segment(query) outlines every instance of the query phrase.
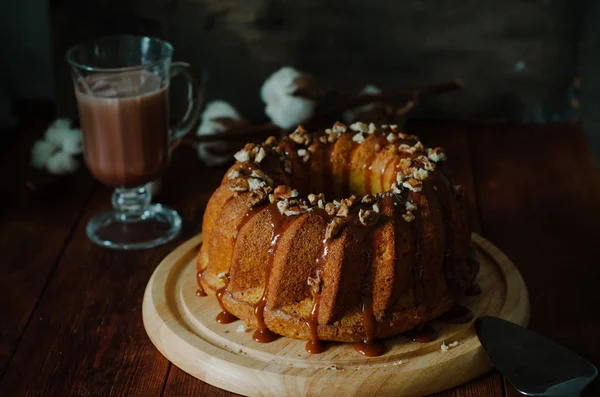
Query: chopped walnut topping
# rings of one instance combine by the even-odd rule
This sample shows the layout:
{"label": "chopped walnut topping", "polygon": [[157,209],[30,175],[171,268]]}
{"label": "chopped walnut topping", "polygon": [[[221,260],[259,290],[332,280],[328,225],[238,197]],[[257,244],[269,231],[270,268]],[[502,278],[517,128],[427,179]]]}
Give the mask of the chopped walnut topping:
{"label": "chopped walnut topping", "polygon": [[268,199],[272,189],[271,187],[265,185],[251,192],[249,206],[251,208],[266,201]]}
{"label": "chopped walnut topping", "polygon": [[285,212],[289,207],[289,203],[287,199],[282,200],[277,202],[277,207],[280,213],[280,214],[284,214]]}
{"label": "chopped walnut topping", "polygon": [[409,178],[409,179],[401,183],[403,184],[401,185],[409,189],[414,192],[420,192],[422,189],[422,182],[413,178]]}
{"label": "chopped walnut topping", "polygon": [[439,147],[435,147],[437,148],[432,149],[428,152],[428,156],[430,160],[436,163],[439,162],[446,161],[447,159],[446,155],[443,148]]}
{"label": "chopped walnut topping", "polygon": [[222,279],[226,279],[228,276],[226,272],[220,272],[219,274],[218,272],[217,278]]}
{"label": "chopped walnut topping", "polygon": [[[288,199],[293,197],[297,197],[298,193],[297,190],[291,188],[291,187],[284,185],[280,185],[275,188],[274,192],[276,200],[277,199],[282,199],[280,198]],[[294,194],[295,191],[295,196]]]}
{"label": "chopped walnut topping", "polygon": [[344,223],[342,219],[337,217],[334,217],[329,223],[326,228],[325,234],[325,238],[327,239],[331,239],[337,236],[341,231],[343,227]]}
{"label": "chopped walnut topping", "polygon": [[235,159],[240,162],[246,162],[250,160],[250,153],[244,149],[239,150],[234,156]]}
{"label": "chopped walnut topping", "polygon": [[405,204],[405,207],[407,211],[415,211],[417,210],[417,206],[415,202],[411,200],[407,200]]}
{"label": "chopped walnut topping", "polygon": [[310,152],[305,149],[299,149],[297,152],[298,156],[301,158],[304,163],[306,163],[309,161],[310,157]]}
{"label": "chopped walnut topping", "polygon": [[341,202],[337,201],[338,200],[333,200],[333,204],[337,207],[339,208],[341,206]]}
{"label": "chopped walnut topping", "polygon": [[269,194],[268,197],[270,203],[274,203],[276,200],[275,195],[273,194]]}
{"label": "chopped walnut topping", "polygon": [[303,213],[299,210],[287,210],[283,213],[287,216],[293,216],[300,215]]}
{"label": "chopped walnut topping", "polygon": [[418,140],[418,137],[414,135],[403,133],[404,132],[399,132],[398,134],[399,138],[403,139],[404,140]]}
{"label": "chopped walnut topping", "polygon": [[374,203],[376,199],[374,195],[370,194],[368,194],[362,197],[361,203],[364,203],[369,204]]}
{"label": "chopped walnut topping", "polygon": [[277,142],[277,140],[275,136],[269,136],[265,141],[265,145],[270,146],[272,146],[276,144]]}
{"label": "chopped walnut topping", "polygon": [[400,184],[408,177],[402,172],[398,172],[396,175],[396,183]]}
{"label": "chopped walnut topping", "polygon": [[255,162],[258,163],[262,162],[262,161],[266,156],[266,152],[263,147],[260,147],[260,148],[257,153],[255,158]]}
{"label": "chopped walnut topping", "polygon": [[413,147],[416,151],[423,152],[426,150],[420,141],[417,141]]}
{"label": "chopped walnut topping", "polygon": [[389,125],[386,124],[382,124],[381,127],[382,130],[386,130],[389,129]]}
{"label": "chopped walnut topping", "polygon": [[361,209],[359,211],[359,219],[362,225],[367,226],[372,226],[376,224],[379,218],[379,214],[371,210],[367,210]]}
{"label": "chopped walnut topping", "polygon": [[334,129],[336,130],[328,129],[326,129],[325,132],[327,136],[326,140],[330,143],[337,141],[341,135],[342,132],[341,132],[339,128]]}
{"label": "chopped walnut topping", "polygon": [[425,180],[428,177],[429,173],[427,170],[419,168],[415,168],[414,167],[412,176],[416,179],[421,181]]}
{"label": "chopped walnut topping", "polygon": [[341,204],[342,206],[344,205],[350,208],[353,206],[357,199],[358,198],[354,195],[352,195],[349,197],[341,200]]}
{"label": "chopped walnut topping", "polygon": [[364,142],[365,139],[362,133],[360,132],[356,134],[355,134],[352,139],[355,143],[356,142],[360,144],[360,143]]}
{"label": "chopped walnut topping", "polygon": [[249,190],[249,184],[247,180],[243,178],[239,178],[232,180],[232,181],[229,186],[230,190],[237,192],[244,192]]}
{"label": "chopped walnut topping", "polygon": [[260,188],[267,185],[266,184],[265,181],[261,180],[257,178],[250,178],[246,181],[248,182],[249,190],[255,190]]}
{"label": "chopped walnut topping", "polygon": [[408,169],[411,167],[413,162],[412,161],[410,158],[401,158],[399,162],[399,167],[404,173],[408,173]]}
{"label": "chopped walnut topping", "polygon": [[377,203],[373,204],[372,208],[374,212],[379,213],[380,211],[379,207]]}
{"label": "chopped walnut topping", "polygon": [[396,142],[398,138],[396,134],[392,133],[389,133],[386,138],[390,143],[392,143]]}
{"label": "chopped walnut topping", "polygon": [[407,211],[406,213],[402,215],[402,217],[405,221],[409,223],[414,221],[415,220],[415,216],[414,215],[411,211]]}
{"label": "chopped walnut topping", "polygon": [[402,192],[402,191],[395,182],[391,185],[391,189],[393,193],[397,194],[401,194]]}
{"label": "chopped walnut topping", "polygon": [[317,194],[319,195],[313,194],[312,193],[307,196],[308,200],[311,205],[315,205],[320,200],[324,200],[324,195],[323,193]]}
{"label": "chopped walnut topping", "polygon": [[262,170],[258,169],[253,169],[250,175],[252,177],[260,179],[265,181],[269,178],[267,176]]}
{"label": "chopped walnut topping", "polygon": [[332,203],[327,203],[325,206],[325,211],[326,211],[328,215],[333,216],[337,213],[337,206],[336,206]]}
{"label": "chopped walnut topping", "polygon": [[291,134],[289,136],[291,140],[298,144],[305,145],[309,145],[311,140],[310,136],[304,128],[300,125],[299,125],[297,129]]}
{"label": "chopped walnut topping", "polygon": [[368,126],[368,131],[366,131],[370,134],[374,134],[377,130],[377,129],[374,123],[370,123]]}
{"label": "chopped walnut topping", "polygon": [[319,208],[322,209],[326,208],[325,207],[324,205],[324,201],[323,199],[319,199],[317,203]]}
{"label": "chopped walnut topping", "polygon": [[336,214],[336,216],[339,216],[344,217],[348,216],[350,211],[347,205],[342,204],[339,208]]}
{"label": "chopped walnut topping", "polygon": [[327,137],[325,136],[321,136],[320,138],[319,136],[319,141],[324,144],[328,143],[327,142]]}
{"label": "chopped walnut topping", "polygon": [[421,155],[417,157],[417,161],[421,163],[424,169],[431,172],[435,170],[435,164],[430,161],[428,157],[424,155]]}
{"label": "chopped walnut topping", "polygon": [[389,124],[389,128],[393,131],[396,132],[398,127],[398,125],[394,124],[390,125]]}
{"label": "chopped walnut topping", "polygon": [[344,133],[348,130],[347,129],[346,125],[338,121],[339,122],[335,122],[332,128],[332,131],[336,133]]}
{"label": "chopped walnut topping", "polygon": [[307,283],[311,288],[313,295],[315,295],[319,293],[321,289],[322,280],[321,279],[318,270],[317,273],[316,277],[308,277],[307,282]]}
{"label": "chopped walnut topping", "polygon": [[365,123],[361,122],[356,122],[350,125],[350,129],[357,132],[364,132],[364,133],[368,132],[368,127]]}
{"label": "chopped walnut topping", "polygon": [[448,344],[447,345],[444,341],[441,345],[440,350],[443,352],[445,352],[458,346],[459,344],[458,340],[453,342]]}
{"label": "chopped walnut topping", "polygon": [[232,169],[228,174],[228,179],[230,180],[238,178],[241,176],[240,172],[236,169]]}

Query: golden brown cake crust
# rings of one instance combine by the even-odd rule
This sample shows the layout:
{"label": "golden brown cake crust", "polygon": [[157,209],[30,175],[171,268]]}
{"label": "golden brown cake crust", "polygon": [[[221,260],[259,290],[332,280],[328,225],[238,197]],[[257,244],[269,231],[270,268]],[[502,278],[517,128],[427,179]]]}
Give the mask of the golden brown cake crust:
{"label": "golden brown cake crust", "polygon": [[210,296],[220,289],[222,306],[247,324],[293,338],[355,342],[394,335],[430,321],[450,309],[464,290],[471,285],[478,269],[474,261],[468,260],[470,235],[461,188],[453,185],[441,164],[446,159],[442,148],[425,149],[417,137],[399,132],[395,126],[376,126],[356,123],[348,127],[338,122],[331,129],[310,134],[301,127],[280,141],[270,138],[261,145],[249,144],[236,154],[236,164],[229,169],[220,186],[210,198],[203,220],[204,243],[198,255],[199,284]]}

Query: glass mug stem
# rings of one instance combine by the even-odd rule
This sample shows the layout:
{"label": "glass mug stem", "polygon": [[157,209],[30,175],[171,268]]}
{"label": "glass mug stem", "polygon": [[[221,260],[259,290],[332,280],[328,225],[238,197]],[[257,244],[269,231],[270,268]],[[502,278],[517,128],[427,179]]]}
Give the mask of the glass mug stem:
{"label": "glass mug stem", "polygon": [[134,222],[145,219],[153,215],[149,208],[151,201],[151,192],[144,186],[139,187],[129,188],[116,188],[112,196],[112,204],[118,218],[123,222]]}

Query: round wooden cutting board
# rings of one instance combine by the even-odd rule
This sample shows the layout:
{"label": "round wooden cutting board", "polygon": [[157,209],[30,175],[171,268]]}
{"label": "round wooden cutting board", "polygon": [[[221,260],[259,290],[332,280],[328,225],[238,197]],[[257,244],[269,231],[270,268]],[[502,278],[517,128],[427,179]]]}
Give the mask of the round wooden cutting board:
{"label": "round wooden cutting board", "polygon": [[[325,353],[313,355],[305,351],[305,341],[282,337],[271,343],[261,344],[252,340],[252,329],[242,332],[236,332],[241,320],[224,326],[214,320],[220,309],[215,297],[198,297],[195,273],[196,252],[203,239],[201,233],[181,245],[164,259],[156,269],[146,288],[143,304],[143,320],[148,335],[160,352],[178,367],[195,377],[220,388],[248,396],[333,396],[419,396],[444,390],[466,382],[489,370],[491,366],[475,334],[473,323],[453,325],[435,321],[431,324],[439,334],[437,341],[422,344],[413,342],[402,336],[386,339],[387,353],[378,357],[366,358],[357,353],[351,344],[331,344]],[[483,292],[478,296],[465,299],[461,304],[469,308],[476,317],[487,315],[497,316],[526,326],[529,318],[529,299],[524,281],[512,262],[497,248],[479,235],[473,235],[472,239],[478,251],[481,267],[477,280]],[[441,350],[442,342],[449,344],[456,341],[459,345],[446,351]]]}

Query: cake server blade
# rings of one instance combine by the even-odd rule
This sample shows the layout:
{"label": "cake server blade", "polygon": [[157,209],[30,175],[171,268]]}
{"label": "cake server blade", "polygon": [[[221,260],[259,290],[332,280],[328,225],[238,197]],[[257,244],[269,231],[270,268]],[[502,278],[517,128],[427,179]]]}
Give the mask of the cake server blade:
{"label": "cake server blade", "polygon": [[476,331],[483,348],[496,367],[517,390],[523,394],[535,396],[578,396],[597,375],[597,370],[592,364],[571,351],[544,337],[518,325],[496,317],[482,317],[477,320],[475,324]]}

